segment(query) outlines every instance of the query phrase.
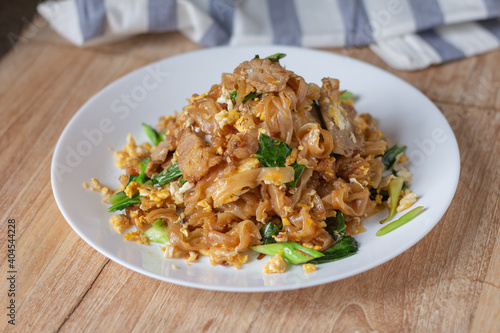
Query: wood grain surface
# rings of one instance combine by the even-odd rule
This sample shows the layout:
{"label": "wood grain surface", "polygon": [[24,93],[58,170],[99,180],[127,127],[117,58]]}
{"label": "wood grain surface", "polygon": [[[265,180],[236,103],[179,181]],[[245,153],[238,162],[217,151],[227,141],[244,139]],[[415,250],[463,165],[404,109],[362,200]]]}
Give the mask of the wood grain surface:
{"label": "wood grain surface", "polygon": [[[55,145],[64,127],[83,103],[105,86],[126,73],[159,59],[200,48],[178,33],[143,35],[115,44],[82,49],[71,45],[56,35],[47,25],[40,24],[0,61],[0,187],[2,195],[0,233],[0,300],[0,330],[22,332],[133,332],[156,331],[213,332],[500,332],[500,230],[499,217],[500,157],[500,50],[416,72],[401,72],[388,67],[367,48],[330,51],[354,57],[384,68],[412,84],[433,100],[449,121],[457,137],[461,154],[461,173],[457,191],[449,209],[437,226],[420,242],[396,258],[376,268],[353,277],[325,285],[298,290],[272,293],[231,293],[198,290],[158,281],[126,269],[103,256],[86,244],[69,226],[59,211],[52,194],[50,182],[50,164]],[[8,279],[7,224],[13,217],[16,221],[16,326],[8,324]]]}

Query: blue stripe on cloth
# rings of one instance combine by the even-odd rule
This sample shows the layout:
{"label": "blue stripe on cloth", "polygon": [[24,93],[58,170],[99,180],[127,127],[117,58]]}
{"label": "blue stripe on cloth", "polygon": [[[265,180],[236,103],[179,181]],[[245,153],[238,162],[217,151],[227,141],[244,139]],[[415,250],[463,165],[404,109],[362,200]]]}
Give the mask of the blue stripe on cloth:
{"label": "blue stripe on cloth", "polygon": [[161,32],[172,31],[176,30],[177,26],[177,5],[176,0],[148,0],[148,30],[151,32]]}
{"label": "blue stripe on cloth", "polygon": [[494,35],[495,35],[498,40],[500,41],[500,21],[497,20],[499,19],[488,19],[490,20],[478,21],[477,23]]}
{"label": "blue stripe on cloth", "polygon": [[371,43],[374,39],[368,16],[362,0],[339,0],[339,7],[342,13],[342,14],[346,37],[346,46],[362,46]]}
{"label": "blue stripe on cloth", "polygon": [[210,0],[210,12],[211,16],[228,35],[231,36],[233,31],[233,21],[235,6],[234,0]]}
{"label": "blue stripe on cloth", "polygon": [[233,27],[233,21],[235,6],[234,0],[210,0],[210,13],[211,17],[214,21],[200,41],[199,44],[206,46],[212,46],[228,44],[232,35]]}
{"label": "blue stripe on cloth", "polygon": [[500,16],[500,2],[497,0],[483,0],[484,3],[488,13],[488,17],[496,17]]}
{"label": "blue stripe on cloth", "polygon": [[438,3],[438,0],[419,0],[417,1],[409,1],[415,21],[417,31],[420,31],[435,27],[444,24],[444,17],[441,9]]}
{"label": "blue stripe on cloth", "polygon": [[75,2],[77,7],[79,23],[83,38],[84,42],[91,38],[99,36],[103,34],[105,29],[106,21],[106,11],[103,0],[76,0]]}
{"label": "blue stripe on cloth", "polygon": [[295,45],[300,46],[302,43],[302,36],[301,29],[294,1],[284,0],[268,0],[268,5],[273,32],[273,44],[290,45]]}
{"label": "blue stripe on cloth", "polygon": [[230,37],[227,32],[224,31],[218,24],[214,22],[208,29],[202,38],[198,43],[204,46],[210,46],[208,47],[227,44],[230,38]]}
{"label": "blue stripe on cloth", "polygon": [[443,62],[464,58],[465,54],[460,50],[445,40],[440,36],[432,29],[417,33],[418,37],[419,36],[433,48],[435,49],[440,56]]}

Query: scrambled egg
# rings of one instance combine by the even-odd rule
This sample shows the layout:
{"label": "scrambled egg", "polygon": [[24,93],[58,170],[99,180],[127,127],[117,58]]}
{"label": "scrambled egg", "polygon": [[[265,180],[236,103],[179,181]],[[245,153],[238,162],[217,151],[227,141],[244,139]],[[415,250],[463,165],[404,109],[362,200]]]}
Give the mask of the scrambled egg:
{"label": "scrambled egg", "polygon": [[382,198],[383,200],[383,196],[379,194],[378,193],[375,197],[375,203],[378,205],[382,205],[383,203]]}
{"label": "scrambled egg", "polygon": [[180,257],[182,253],[174,247],[171,243],[167,242],[165,245],[164,256],[164,258],[174,259]]}
{"label": "scrambled egg", "polygon": [[204,98],[207,96],[208,96],[208,92],[205,92],[200,95],[196,94],[194,94],[190,99],[189,97],[189,102],[190,104],[197,100]]}
{"label": "scrambled egg", "polygon": [[[156,187],[151,185],[141,184],[133,181],[129,183],[125,190],[124,189],[125,193],[128,197],[132,197],[135,192],[139,191],[141,197],[144,197],[155,202],[159,202],[172,196],[171,193],[171,187],[172,183],[160,187]],[[175,202],[175,196],[174,199]]]}
{"label": "scrambled egg", "polygon": [[198,202],[197,205],[198,206],[202,207],[204,212],[211,212],[212,210],[212,206],[208,203],[206,199],[203,200]]}
{"label": "scrambled egg", "polygon": [[294,171],[292,167],[289,166],[285,167],[270,167],[263,169],[264,171],[259,174],[257,181],[261,181],[267,184],[274,184],[278,186],[282,185],[291,181],[293,181],[294,175]]}
{"label": "scrambled egg", "polygon": [[313,264],[312,264],[308,263],[310,264],[305,264],[304,263],[303,268],[305,272],[305,273],[309,273],[313,272],[317,270],[317,267]]}
{"label": "scrambled egg", "polygon": [[149,242],[147,237],[140,231],[135,231],[131,232],[125,233],[124,240],[128,240],[135,241],[140,244],[149,245]]}
{"label": "scrambled egg", "polygon": [[410,159],[403,153],[401,153],[396,156],[396,158],[397,162],[402,164],[403,163],[407,162]]}
{"label": "scrambled egg", "polygon": [[118,168],[122,169],[135,159],[143,157],[143,156],[152,149],[151,145],[147,142],[137,146],[130,132],[127,137],[127,144],[122,151],[116,151],[115,154],[116,159],[115,163]]}
{"label": "scrambled egg", "polygon": [[198,258],[198,254],[194,251],[189,251],[188,256],[187,256],[183,259],[187,262],[193,262]]}
{"label": "scrambled egg", "polygon": [[399,204],[397,207],[397,212],[400,212],[412,206],[417,200],[417,196],[415,192],[411,192],[410,190],[406,189],[403,194],[403,197],[399,200]]}
{"label": "scrambled egg", "polygon": [[179,189],[179,193],[184,193],[188,190],[194,187],[194,184],[189,182],[188,182],[184,183],[184,185]]}
{"label": "scrambled egg", "polygon": [[397,177],[399,177],[403,178],[403,181],[407,183],[410,183],[412,180],[412,176],[411,172],[401,165],[400,165],[394,169],[398,169],[396,173]]}
{"label": "scrambled egg", "polygon": [[221,92],[221,96],[217,99],[217,103],[222,104],[227,104],[228,111],[229,110],[235,108],[229,92],[226,88],[225,86],[222,86]]}
{"label": "scrambled egg", "polygon": [[187,182],[184,185],[180,186],[180,182],[179,181],[175,181],[170,183],[168,188],[170,193],[176,205],[180,205],[184,203],[184,193],[188,190],[194,187],[194,184]]}
{"label": "scrambled egg", "polygon": [[271,257],[269,261],[263,265],[263,272],[267,274],[279,273],[283,273],[286,272],[287,268],[287,264],[286,262],[281,255],[278,254],[273,257]]}
{"label": "scrambled egg", "polygon": [[173,155],[172,158],[171,162],[174,163],[178,161],[178,154],[177,150],[176,150]]}
{"label": "scrambled egg", "polygon": [[240,173],[248,170],[255,169],[260,167],[260,163],[258,159],[254,157],[250,157],[252,158],[247,158],[243,160],[242,159],[239,163],[237,172]]}
{"label": "scrambled egg", "polygon": [[236,122],[234,125],[234,126],[239,132],[244,133],[248,132],[250,130],[255,127],[255,124],[248,119],[247,117],[243,116],[241,116]]}
{"label": "scrambled egg", "polygon": [[316,251],[320,251],[321,249],[321,247],[317,245],[315,247],[313,244],[309,243],[303,243],[302,245],[305,247],[312,249]]}
{"label": "scrambled egg", "polygon": [[108,187],[102,185],[96,178],[92,178],[90,185],[86,182],[83,183],[83,187],[87,189],[91,189],[92,191],[99,192],[104,196],[103,201],[103,202],[107,202],[112,195],[113,195],[113,191]]}
{"label": "scrambled egg", "polygon": [[291,153],[286,159],[285,165],[289,166],[293,164],[297,160],[298,154],[299,153],[298,149],[294,148],[293,149]]}
{"label": "scrambled egg", "polygon": [[232,109],[229,111],[223,110],[219,112],[215,115],[215,118],[220,128],[222,128],[226,125],[231,125],[235,123],[240,117],[239,113],[236,109]]}
{"label": "scrambled egg", "polygon": [[119,214],[121,215],[114,215],[110,218],[110,222],[111,222],[118,233],[122,234],[124,229],[126,229],[130,226],[130,222],[129,218],[125,215],[123,214]]}
{"label": "scrambled egg", "polygon": [[248,255],[243,255],[234,250],[231,250],[226,248],[216,247],[211,247],[206,253],[209,257],[211,265],[215,265],[219,264],[224,265],[233,265],[236,269],[240,269],[243,264],[247,262],[248,258]]}

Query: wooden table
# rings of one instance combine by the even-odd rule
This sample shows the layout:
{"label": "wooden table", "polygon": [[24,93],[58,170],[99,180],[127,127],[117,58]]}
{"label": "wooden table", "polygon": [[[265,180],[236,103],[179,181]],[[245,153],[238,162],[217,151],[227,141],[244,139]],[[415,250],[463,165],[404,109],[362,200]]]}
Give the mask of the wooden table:
{"label": "wooden table", "polygon": [[[368,49],[333,50],[377,65],[408,81],[433,100],[449,121],[457,137],[461,153],[461,174],[456,195],[443,219],[423,240],[396,258],[376,268],[345,280],[307,289],[272,293],[232,293],[197,290],[155,280],[129,270],[104,257],[84,242],[68,225],[59,211],[52,194],[50,182],[50,167],[54,147],[64,127],[81,105],[106,85],[125,74],[158,59],[200,48],[179,34],[145,35],[111,45],[82,49],[73,46],[58,36],[46,24],[38,22],[0,63],[0,143],[1,215],[0,233],[1,293],[0,329],[23,332],[32,331],[96,332],[103,331],[186,331],[237,332],[241,331],[340,332],[399,332],[406,331],[429,332],[500,332],[500,226],[499,222],[500,150],[500,50],[416,72],[404,72],[391,69]],[[9,268],[7,242],[9,219],[16,220],[16,279],[15,284],[16,326],[8,324],[8,274]]]}

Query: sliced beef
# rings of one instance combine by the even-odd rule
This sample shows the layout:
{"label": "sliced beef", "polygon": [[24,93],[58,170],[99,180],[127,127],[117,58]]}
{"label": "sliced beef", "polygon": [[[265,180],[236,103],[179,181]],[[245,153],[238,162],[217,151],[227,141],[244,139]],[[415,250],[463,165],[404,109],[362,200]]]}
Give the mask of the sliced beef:
{"label": "sliced beef", "polygon": [[197,182],[209,172],[210,168],[218,164],[222,161],[222,157],[217,155],[216,154],[213,148],[206,146],[205,141],[194,132],[187,128],[180,131],[177,150],[178,156],[178,165],[185,179],[190,182]]}
{"label": "sliced beef", "polygon": [[288,71],[277,62],[272,62],[268,59],[261,59],[255,58],[250,61],[246,61],[242,63],[234,70],[233,74],[240,80],[242,80],[263,92],[277,92],[283,90],[285,87],[290,75]]}
{"label": "sliced beef", "polygon": [[352,106],[341,102],[340,98],[342,94],[339,90],[339,81],[335,79],[327,78],[322,79],[323,85],[320,90],[320,99],[321,113],[327,128],[332,135],[334,146],[333,153],[347,156],[351,156],[356,151],[362,149],[364,144],[361,128],[357,117],[359,117]]}
{"label": "sliced beef", "polygon": [[174,137],[170,135],[166,137],[166,139],[158,144],[152,151],[151,156],[151,160],[147,166],[145,173],[150,177],[155,174],[158,167],[159,166],[164,163],[170,151],[174,151],[176,148],[176,142]]}
{"label": "sliced beef", "polygon": [[232,135],[229,140],[227,144],[227,148],[224,154],[232,159],[236,158],[241,160],[247,158],[252,157],[258,149],[258,142],[259,144],[258,136],[258,132],[257,127],[245,133],[240,133]]}
{"label": "sliced beef", "polygon": [[320,172],[324,179],[325,178],[328,182],[336,177],[335,172],[335,167],[334,169],[336,159],[334,157],[331,157],[324,159],[319,162],[314,169],[316,171]]}
{"label": "sliced beef", "polygon": [[337,159],[336,164],[337,175],[347,181],[350,181],[351,178],[354,178],[359,181],[365,179],[370,169],[370,163],[363,158],[357,155],[353,157],[346,157],[342,156]]}
{"label": "sliced beef", "polygon": [[170,137],[159,143],[153,150],[151,154],[151,161],[156,163],[158,164],[162,164],[165,160],[167,156],[169,151],[174,151],[176,148],[176,144],[175,140],[171,137]]}

